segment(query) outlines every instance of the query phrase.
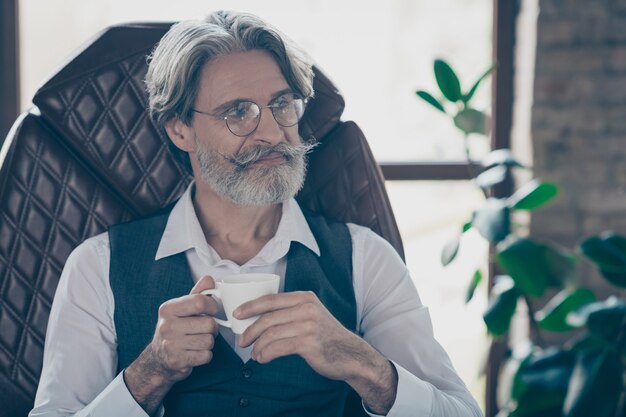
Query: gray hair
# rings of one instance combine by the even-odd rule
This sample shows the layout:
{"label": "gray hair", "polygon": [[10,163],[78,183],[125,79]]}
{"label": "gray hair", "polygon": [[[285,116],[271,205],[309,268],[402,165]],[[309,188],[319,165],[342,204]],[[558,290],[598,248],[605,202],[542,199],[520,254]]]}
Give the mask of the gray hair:
{"label": "gray hair", "polygon": [[189,125],[193,117],[192,107],[195,103],[201,69],[211,60],[217,57],[233,53],[254,50],[262,50],[272,54],[291,89],[304,97],[311,97],[313,93],[313,80],[312,61],[299,47],[276,29],[258,17],[251,14],[227,11],[217,11],[200,20],[187,20],[173,25],[160,41],[148,60],[149,66],[145,81],[149,97],[150,114],[162,130],[165,123],[174,117]]}

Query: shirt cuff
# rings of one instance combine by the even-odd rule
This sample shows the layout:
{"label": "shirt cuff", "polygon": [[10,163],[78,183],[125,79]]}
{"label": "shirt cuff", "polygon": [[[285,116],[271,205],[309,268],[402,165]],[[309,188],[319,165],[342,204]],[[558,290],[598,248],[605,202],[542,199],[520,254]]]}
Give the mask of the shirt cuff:
{"label": "shirt cuff", "polygon": [[[88,415],[91,417],[106,417],[115,416],[138,417],[150,417],[135,400],[125,384],[122,371],[117,376],[87,407],[91,409]],[[156,416],[162,417],[164,413],[161,406]]]}
{"label": "shirt cuff", "polygon": [[[430,416],[432,407],[433,395],[432,386],[428,383],[420,379],[393,361],[390,361],[396,369],[398,376],[398,381],[396,397],[393,406],[386,415],[386,417],[397,417]],[[371,413],[363,402],[363,407],[366,413],[372,417],[385,417],[385,416]]]}

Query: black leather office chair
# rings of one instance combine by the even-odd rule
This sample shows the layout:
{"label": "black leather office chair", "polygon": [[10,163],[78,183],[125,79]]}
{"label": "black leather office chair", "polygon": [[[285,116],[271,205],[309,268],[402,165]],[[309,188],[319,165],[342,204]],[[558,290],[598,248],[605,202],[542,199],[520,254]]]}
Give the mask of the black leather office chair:
{"label": "black leather office chair", "polygon": [[[146,56],[171,25],[165,23],[116,25],[97,35],[92,42],[72,58],[38,90],[33,100],[35,106],[17,120],[0,154],[0,417],[23,417],[32,406],[41,370],[44,340],[51,303],[64,264],[71,250],[87,238],[106,230],[109,225],[146,215],[175,200],[190,182],[190,176],[168,149],[167,142],[146,112],[147,102],[143,81],[147,69]],[[310,157],[310,167],[305,186],[297,198],[302,206],[333,218],[367,226],[386,238],[403,257],[402,243],[384,186],[383,178],[362,133],[354,123],[339,121],[345,104],[342,96],[324,74],[316,68],[315,88],[316,96],[310,103],[300,126],[301,135],[306,138],[312,135],[322,143]],[[346,409],[345,416],[360,415],[360,400],[353,395]]]}

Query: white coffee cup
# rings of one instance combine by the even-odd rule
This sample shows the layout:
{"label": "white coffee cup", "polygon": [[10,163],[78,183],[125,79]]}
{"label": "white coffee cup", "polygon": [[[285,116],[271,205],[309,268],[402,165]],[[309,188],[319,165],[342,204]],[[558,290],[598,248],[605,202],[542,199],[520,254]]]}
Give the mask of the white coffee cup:
{"label": "white coffee cup", "polygon": [[265,295],[276,294],[278,293],[280,278],[277,274],[257,273],[246,273],[228,276],[216,282],[216,288],[202,291],[201,294],[215,296],[221,299],[227,320],[215,319],[217,323],[223,326],[231,328],[235,334],[241,334],[260,317],[258,315],[244,320],[235,319],[232,314],[235,309],[246,302],[253,300]]}

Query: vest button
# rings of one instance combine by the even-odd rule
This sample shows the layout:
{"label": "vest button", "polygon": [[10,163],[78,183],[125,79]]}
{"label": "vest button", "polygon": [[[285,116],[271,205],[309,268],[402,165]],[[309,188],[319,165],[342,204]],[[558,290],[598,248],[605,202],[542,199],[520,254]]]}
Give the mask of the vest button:
{"label": "vest button", "polygon": [[242,407],[247,407],[249,404],[249,400],[247,398],[243,397],[239,399],[239,406]]}
{"label": "vest button", "polygon": [[244,368],[242,371],[242,374],[243,378],[248,379],[252,376],[253,372],[252,370],[248,368]]}

